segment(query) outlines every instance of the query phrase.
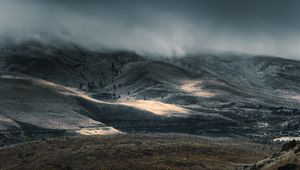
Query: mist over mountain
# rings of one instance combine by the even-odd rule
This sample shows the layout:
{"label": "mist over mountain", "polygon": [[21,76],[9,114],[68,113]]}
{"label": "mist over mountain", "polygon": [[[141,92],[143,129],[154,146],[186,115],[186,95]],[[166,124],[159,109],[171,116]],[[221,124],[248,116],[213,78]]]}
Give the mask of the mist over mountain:
{"label": "mist over mountain", "polygon": [[32,39],[45,41],[62,40],[75,43],[93,50],[101,50],[105,49],[116,50],[131,50],[143,55],[166,56],[182,56],[187,54],[203,52],[220,52],[229,51],[260,54],[274,55],[291,58],[299,58],[300,54],[298,47],[300,43],[299,31],[300,23],[298,19],[299,13],[299,1],[291,0],[283,2],[278,0],[250,1],[229,0],[225,2],[204,0],[172,1],[168,0],[162,1],[143,1],[132,0],[121,2],[115,0],[111,1],[97,1],[93,0],[83,1],[30,0],[26,1],[16,0],[1,0],[0,5],[0,35],[13,37],[17,41]]}
{"label": "mist over mountain", "polygon": [[[295,170],[300,168],[299,157],[300,123],[300,19],[300,0],[152,0],[18,0],[0,0],[0,169],[53,169],[64,170],[69,169],[201,169],[205,170],[232,169],[288,169]],[[282,152],[278,153],[283,142]]]}

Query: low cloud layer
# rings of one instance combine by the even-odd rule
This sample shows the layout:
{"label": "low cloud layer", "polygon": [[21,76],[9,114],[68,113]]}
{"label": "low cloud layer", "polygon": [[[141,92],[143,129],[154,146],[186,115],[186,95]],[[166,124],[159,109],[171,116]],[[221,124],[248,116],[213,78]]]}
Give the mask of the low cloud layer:
{"label": "low cloud layer", "polygon": [[65,0],[0,0],[0,36],[11,36],[18,41],[29,39],[38,39],[46,41],[59,39],[75,43],[93,50],[112,49],[132,50],[142,54],[150,55],[179,56],[191,53],[211,52],[219,52],[226,51],[273,55],[300,59],[300,1],[296,0],[192,0],[166,0],[162,1],[134,0],[110,0],[105,1],[87,0],[83,1]]}

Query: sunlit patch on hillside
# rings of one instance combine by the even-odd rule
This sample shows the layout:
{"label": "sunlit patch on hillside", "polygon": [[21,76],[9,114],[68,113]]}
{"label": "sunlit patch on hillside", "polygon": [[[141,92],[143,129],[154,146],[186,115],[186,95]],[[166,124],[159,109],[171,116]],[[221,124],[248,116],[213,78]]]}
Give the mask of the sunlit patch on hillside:
{"label": "sunlit patch on hillside", "polygon": [[183,92],[189,93],[195,96],[204,97],[213,97],[217,95],[217,93],[210,92],[206,90],[203,89],[203,83],[205,82],[201,81],[197,81],[187,80],[185,81],[183,81],[180,87],[180,90],[185,91]]}
{"label": "sunlit patch on hillside", "polygon": [[288,96],[288,98],[295,100],[300,103],[300,95],[295,95],[291,96]]}
{"label": "sunlit patch on hillside", "polygon": [[6,125],[12,126],[19,127],[19,126],[16,122],[11,119],[4,116],[0,115],[0,131],[5,130],[6,130]]}
{"label": "sunlit patch on hillside", "polygon": [[296,141],[300,141],[300,137],[296,137],[286,136],[285,137],[281,137],[273,139],[273,141],[278,142],[284,142],[296,140]]}
{"label": "sunlit patch on hillside", "polygon": [[61,89],[61,92],[59,93],[66,95],[80,97],[92,102],[99,103],[105,103],[107,102],[100,101],[90,97],[89,95],[88,97],[88,94],[75,88],[59,85],[48,81],[40,80],[37,82],[41,84],[41,85],[45,85],[51,87],[53,87],[57,89]]}
{"label": "sunlit patch on hillside", "polygon": [[137,101],[124,102],[120,104],[124,105],[129,106],[142,110],[148,111],[158,115],[164,116],[168,116],[183,117],[189,116],[191,111],[187,109],[171,104],[168,104],[157,101],[141,100],[135,100]]}
{"label": "sunlit patch on hillside", "polygon": [[93,128],[83,128],[79,130],[76,131],[76,133],[80,133],[78,134],[86,136],[99,135],[111,135],[120,134],[124,134],[124,133],[112,127],[97,127]]}

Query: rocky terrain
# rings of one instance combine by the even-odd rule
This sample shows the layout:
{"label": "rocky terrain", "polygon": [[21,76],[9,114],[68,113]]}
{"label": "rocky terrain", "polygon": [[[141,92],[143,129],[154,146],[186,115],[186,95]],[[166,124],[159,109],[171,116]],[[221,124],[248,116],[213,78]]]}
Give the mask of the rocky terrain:
{"label": "rocky terrain", "polygon": [[275,169],[282,170],[299,170],[300,168],[300,160],[299,162],[300,154],[300,145],[296,141],[292,141],[283,145],[282,149],[280,153],[276,153],[271,156],[258,162],[251,166],[246,166],[245,169],[256,170],[256,169],[267,170],[271,170]]}

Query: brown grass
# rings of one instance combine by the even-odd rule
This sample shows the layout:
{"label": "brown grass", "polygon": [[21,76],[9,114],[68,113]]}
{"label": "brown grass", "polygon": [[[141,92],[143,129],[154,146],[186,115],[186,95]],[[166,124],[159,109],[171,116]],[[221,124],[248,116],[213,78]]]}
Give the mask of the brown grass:
{"label": "brown grass", "polygon": [[245,164],[253,163],[269,155],[277,149],[276,147],[272,150],[270,147],[258,144],[228,140],[219,140],[205,139],[193,136],[173,135],[117,135],[113,136],[86,136],[56,139],[49,140],[17,145],[0,149],[0,169],[88,169],[179,169],[239,169]]}

